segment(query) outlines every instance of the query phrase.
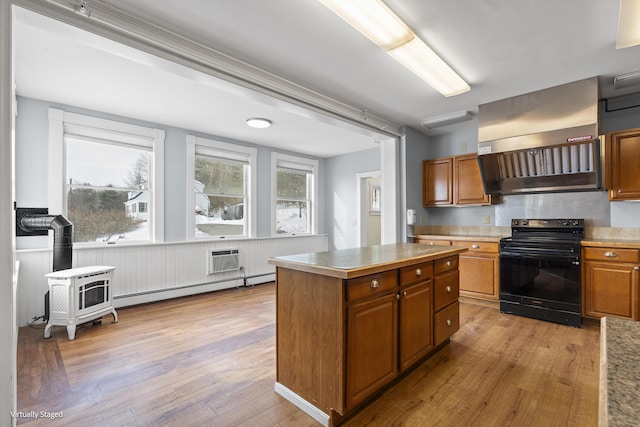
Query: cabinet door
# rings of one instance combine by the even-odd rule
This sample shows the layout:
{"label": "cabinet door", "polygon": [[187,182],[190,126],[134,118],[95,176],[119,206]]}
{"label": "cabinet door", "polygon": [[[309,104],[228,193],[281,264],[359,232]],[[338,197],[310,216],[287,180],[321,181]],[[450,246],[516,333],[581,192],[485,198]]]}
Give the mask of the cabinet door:
{"label": "cabinet door", "polygon": [[492,300],[499,300],[499,258],[497,254],[464,253],[459,256],[460,290],[462,295]]}
{"label": "cabinet door", "polygon": [[423,161],[423,205],[428,206],[449,205],[453,204],[453,190],[452,186],[453,170],[453,158],[444,158],[442,159],[427,160]]}
{"label": "cabinet door", "polygon": [[467,204],[490,204],[490,197],[484,193],[484,188],[483,186],[476,154],[470,154],[472,155],[458,156],[454,158],[454,203],[462,205]]}
{"label": "cabinet door", "polygon": [[348,410],[364,400],[398,375],[398,336],[397,332],[398,304],[397,294],[393,293],[364,302],[355,304],[348,308],[346,374],[346,406]]}
{"label": "cabinet door", "polygon": [[638,166],[640,163],[640,129],[633,129],[631,130],[611,133],[606,136],[606,151],[609,197],[610,200],[636,200],[640,199],[640,169]]}
{"label": "cabinet door", "polygon": [[422,283],[401,290],[400,297],[400,369],[404,370],[424,356],[433,348],[432,318],[433,314],[432,305],[432,281],[429,280]]}
{"label": "cabinet door", "polygon": [[640,314],[638,284],[638,271],[634,265],[621,263],[611,263],[585,262],[584,293],[584,316],[597,318],[607,316],[613,316],[627,318],[640,321]]}

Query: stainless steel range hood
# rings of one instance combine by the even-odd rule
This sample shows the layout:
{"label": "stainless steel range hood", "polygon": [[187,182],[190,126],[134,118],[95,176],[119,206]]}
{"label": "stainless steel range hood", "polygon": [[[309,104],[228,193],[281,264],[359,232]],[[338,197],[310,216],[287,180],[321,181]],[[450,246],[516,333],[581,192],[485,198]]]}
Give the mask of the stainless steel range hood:
{"label": "stainless steel range hood", "polygon": [[603,164],[602,159],[604,147],[598,137],[599,106],[598,77],[588,79],[486,104],[480,105],[478,117],[479,127],[478,159],[486,194],[515,194],[548,192],[602,190]]}

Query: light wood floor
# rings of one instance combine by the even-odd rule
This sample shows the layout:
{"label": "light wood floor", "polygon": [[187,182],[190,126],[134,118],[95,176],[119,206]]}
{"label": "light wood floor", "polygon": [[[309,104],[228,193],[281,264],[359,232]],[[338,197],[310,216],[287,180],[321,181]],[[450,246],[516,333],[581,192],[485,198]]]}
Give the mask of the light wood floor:
{"label": "light wood floor", "polygon": [[[68,341],[65,327],[54,327],[51,340],[43,340],[43,329],[21,328],[19,335],[18,364],[18,410],[24,412],[34,411],[63,412],[62,420],[19,418],[19,425],[110,426],[314,426],[316,422],[273,391],[275,376],[275,285],[266,284],[250,288],[241,288],[118,310],[119,322],[114,325],[106,315],[102,324],[78,329],[75,341]],[[461,330],[453,336],[451,343],[344,424],[354,426],[595,426],[597,422],[599,350],[599,329],[594,323],[578,329],[520,317],[504,315],[495,309],[463,303],[461,307]]]}

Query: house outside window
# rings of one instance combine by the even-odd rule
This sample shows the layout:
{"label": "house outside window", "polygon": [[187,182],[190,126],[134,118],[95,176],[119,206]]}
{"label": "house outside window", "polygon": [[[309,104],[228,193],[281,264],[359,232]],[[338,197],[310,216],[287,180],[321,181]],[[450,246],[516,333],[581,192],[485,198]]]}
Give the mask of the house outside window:
{"label": "house outside window", "polygon": [[51,150],[50,183],[60,182],[60,186],[50,185],[50,212],[62,212],[74,225],[73,234],[75,243],[98,243],[163,241],[162,218],[162,175],[164,131],[52,109],[49,109]]}
{"label": "house outside window", "polygon": [[253,237],[256,219],[254,202],[256,185],[255,168],[257,156],[257,149],[188,135],[187,140],[187,195],[187,229],[192,238]]}
{"label": "house outside window", "polygon": [[287,234],[291,235],[302,234],[312,234],[317,232],[317,180],[318,161],[300,157],[282,154],[273,152],[272,157],[272,214],[272,235],[279,235]]}

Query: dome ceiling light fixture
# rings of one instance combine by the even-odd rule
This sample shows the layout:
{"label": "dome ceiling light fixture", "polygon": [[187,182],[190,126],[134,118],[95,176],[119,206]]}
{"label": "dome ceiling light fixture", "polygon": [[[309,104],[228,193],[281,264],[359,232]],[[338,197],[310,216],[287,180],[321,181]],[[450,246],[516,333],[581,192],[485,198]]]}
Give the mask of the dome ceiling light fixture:
{"label": "dome ceiling light fixture", "polygon": [[254,117],[246,120],[247,125],[253,128],[263,129],[266,128],[270,127],[272,123],[271,120],[264,118],[260,118]]}

